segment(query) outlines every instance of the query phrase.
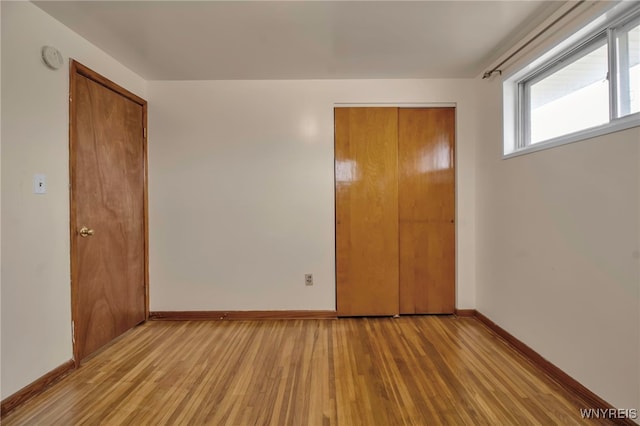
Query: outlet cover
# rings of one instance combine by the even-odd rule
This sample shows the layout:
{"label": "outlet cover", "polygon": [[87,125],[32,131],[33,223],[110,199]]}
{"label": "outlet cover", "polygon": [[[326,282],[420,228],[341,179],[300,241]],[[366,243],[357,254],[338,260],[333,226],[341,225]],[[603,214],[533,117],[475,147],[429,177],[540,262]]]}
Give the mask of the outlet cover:
{"label": "outlet cover", "polygon": [[34,176],[33,185],[33,189],[35,194],[45,194],[46,192],[46,176],[43,174],[35,174]]}

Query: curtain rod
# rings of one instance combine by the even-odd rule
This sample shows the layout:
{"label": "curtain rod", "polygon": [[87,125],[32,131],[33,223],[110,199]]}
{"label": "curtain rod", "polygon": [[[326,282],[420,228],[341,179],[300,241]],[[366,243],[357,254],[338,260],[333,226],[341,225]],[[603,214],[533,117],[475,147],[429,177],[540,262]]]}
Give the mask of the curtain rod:
{"label": "curtain rod", "polygon": [[482,79],[486,79],[490,77],[497,72],[502,76],[502,70],[499,68],[502,66],[516,55],[526,48],[533,42],[563,19],[577,8],[587,0],[579,0],[578,2],[565,12],[545,27],[529,40],[497,65],[492,69],[484,73]]}

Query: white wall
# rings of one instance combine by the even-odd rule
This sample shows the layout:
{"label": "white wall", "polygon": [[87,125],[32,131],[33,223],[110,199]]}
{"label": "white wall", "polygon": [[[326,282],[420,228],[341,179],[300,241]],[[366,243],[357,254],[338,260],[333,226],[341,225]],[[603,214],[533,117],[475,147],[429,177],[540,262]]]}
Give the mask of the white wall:
{"label": "white wall", "polygon": [[478,97],[484,101],[478,119],[476,235],[477,261],[477,309],[604,399],[618,408],[636,408],[640,407],[640,148],[640,127],[502,161],[501,82],[478,81]]}
{"label": "white wall", "polygon": [[[70,301],[68,163],[68,70],[66,66],[57,71],[49,70],[40,60],[40,48],[44,45],[54,45],[67,57],[72,57],[141,96],[145,96],[146,82],[29,2],[3,2],[1,18],[2,91],[1,166],[2,229],[1,382],[3,399],[68,360],[72,358]],[[47,176],[48,192],[45,196],[32,194],[32,175],[43,172]]]}
{"label": "white wall", "polygon": [[[457,102],[458,242],[457,307],[472,309],[475,305],[474,234],[475,96],[473,80],[321,80],[317,81],[206,81],[180,82],[158,81],[149,83],[150,241],[151,310],[335,310],[335,267],[333,147],[333,108],[336,103],[368,103]],[[314,273],[315,286],[309,288],[304,285],[304,273]]]}
{"label": "white wall", "polygon": [[[68,201],[68,71],[49,71],[38,58],[41,45],[50,44],[150,101],[150,176],[151,310],[335,309],[333,194],[333,106],[339,102],[364,103],[456,102],[458,106],[457,307],[476,308],[618,408],[640,406],[640,148],[639,128],[509,160],[501,160],[501,88],[498,82],[457,80],[273,81],[166,82],[146,82],[28,2],[0,2],[2,43],[1,68],[2,115],[0,176],[2,193],[1,399],[6,397],[71,358]],[[32,174],[46,173],[49,193],[40,197],[31,193]],[[303,273],[314,273],[315,287],[304,287]]]}

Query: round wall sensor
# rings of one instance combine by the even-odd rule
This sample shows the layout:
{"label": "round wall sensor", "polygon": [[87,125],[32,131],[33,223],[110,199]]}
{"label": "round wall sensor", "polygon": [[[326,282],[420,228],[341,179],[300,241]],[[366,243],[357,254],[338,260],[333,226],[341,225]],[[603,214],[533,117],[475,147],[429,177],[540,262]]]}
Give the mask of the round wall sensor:
{"label": "round wall sensor", "polygon": [[59,69],[62,65],[64,61],[61,53],[55,48],[51,46],[43,46],[41,51],[43,60],[46,65],[50,68],[55,70]]}

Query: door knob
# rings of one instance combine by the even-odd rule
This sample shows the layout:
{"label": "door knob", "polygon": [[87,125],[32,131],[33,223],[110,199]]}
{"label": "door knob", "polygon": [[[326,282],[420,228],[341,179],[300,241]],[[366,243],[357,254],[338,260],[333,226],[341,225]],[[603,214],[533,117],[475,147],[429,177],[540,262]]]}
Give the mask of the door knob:
{"label": "door knob", "polygon": [[86,237],[94,235],[94,230],[92,229],[90,229],[85,226],[83,226],[79,231],[80,236],[82,237]]}

